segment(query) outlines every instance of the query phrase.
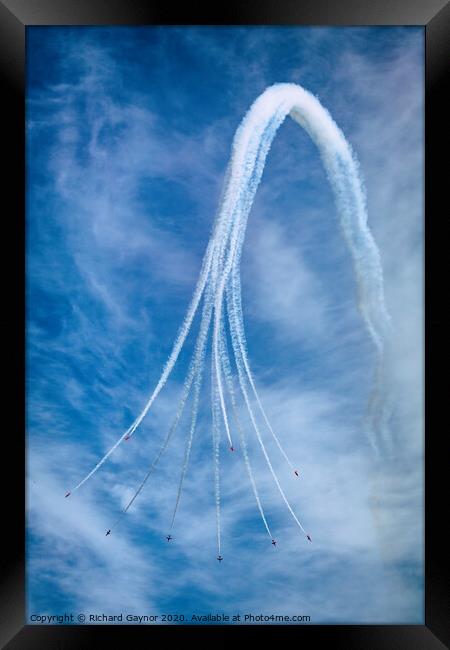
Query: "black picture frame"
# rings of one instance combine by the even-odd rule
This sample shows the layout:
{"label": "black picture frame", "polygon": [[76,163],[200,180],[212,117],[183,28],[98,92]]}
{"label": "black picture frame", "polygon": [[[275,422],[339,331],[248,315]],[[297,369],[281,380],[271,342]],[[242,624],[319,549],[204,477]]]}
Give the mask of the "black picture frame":
{"label": "black picture frame", "polygon": [[[2,83],[4,112],[2,150],[5,167],[2,186],[3,212],[3,288],[9,303],[6,308],[3,360],[7,361],[8,393],[4,408],[11,416],[11,424],[3,429],[4,443],[2,482],[3,527],[1,560],[0,643],[9,650],[76,648],[106,645],[110,637],[115,644],[135,649],[164,636],[164,643],[201,641],[224,645],[238,637],[244,642],[255,642],[255,635],[262,632],[266,642],[280,644],[284,639],[312,647],[323,643],[327,647],[363,650],[394,649],[416,650],[439,649],[450,647],[448,553],[447,513],[448,433],[445,425],[443,389],[446,384],[435,369],[442,349],[439,335],[445,332],[443,319],[438,314],[438,278],[444,277],[446,257],[438,248],[445,243],[444,189],[448,184],[443,123],[449,112],[444,99],[446,63],[449,59],[450,5],[444,0],[345,0],[333,3],[328,0],[253,0],[229,1],[222,7],[216,4],[187,3],[179,8],[161,1],[137,0],[0,0],[0,75]],[[104,25],[110,24],[247,25],[253,24],[326,25],[419,25],[424,27],[426,47],[425,175],[426,229],[425,252],[425,408],[426,422],[425,449],[425,625],[357,625],[229,626],[39,626],[25,625],[24,461],[25,365],[24,341],[25,160],[24,106],[25,86],[25,29],[32,25]]]}

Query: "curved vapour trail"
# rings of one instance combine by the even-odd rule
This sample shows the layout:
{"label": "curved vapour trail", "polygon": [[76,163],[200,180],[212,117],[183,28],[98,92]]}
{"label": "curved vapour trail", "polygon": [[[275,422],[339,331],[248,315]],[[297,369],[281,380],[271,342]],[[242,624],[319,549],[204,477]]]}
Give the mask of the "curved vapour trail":
{"label": "curved vapour trail", "polygon": [[211,401],[212,421],[212,438],[213,458],[214,480],[214,488],[216,508],[216,528],[218,552],[218,557],[221,557],[221,506],[220,483],[220,421],[219,417],[220,409],[217,382],[214,350],[213,349],[211,361],[211,387],[212,397]]}
{"label": "curved vapour trail", "polygon": [[222,323],[220,337],[220,351],[222,367],[224,372],[227,387],[229,395],[234,419],[239,436],[245,464],[260,515],[264,525],[270,538],[274,539],[270,529],[262,506],[252,468],[248,453],[246,437],[239,418],[234,387],[233,384],[233,379],[226,338],[226,335],[223,322]]}
{"label": "curved vapour trail", "polygon": [[197,349],[200,351],[195,366],[194,394],[190,429],[186,444],[182,470],[180,478],[176,501],[170,526],[171,531],[173,528],[181,497],[182,490],[189,462],[193,439],[196,427],[198,414],[200,394],[205,357],[207,340],[211,316],[211,302],[205,299],[205,303],[202,316],[202,323],[199,336],[197,342]]}
{"label": "curved vapour trail", "polygon": [[[193,383],[194,383],[194,399],[190,435],[191,443],[195,427],[196,421],[201,380],[207,344],[207,340],[211,318],[211,304],[205,300],[200,328],[193,357],[191,361],[187,376],[184,383],[181,397],[173,423],[147,473],[130,500],[120,514],[114,525],[115,528],[119,521],[126,513],[142,490],[150,477],[153,473],[179,424],[181,418]],[[187,460],[185,458],[177,501],[172,522],[172,527],[181,494],[181,489],[189,458],[187,454]]]}
{"label": "curved vapour trail", "polygon": [[[334,193],[341,228],[351,254],[358,291],[358,307],[377,351],[378,361],[375,384],[369,404],[368,431],[370,441],[378,455],[389,443],[389,406],[384,386],[386,346],[390,333],[390,319],[385,306],[380,255],[368,226],[365,195],[356,159],[348,142],[328,112],[312,94],[295,84],[275,84],[264,91],[251,106],[235,134],[213,231],[206,250],[197,284],[186,315],[160,378],[140,415],[90,472],[74,489],[78,488],[93,475],[123,440],[135,432],[168,379],[190,330],[195,314],[204,294],[203,318],[208,311],[213,321],[211,382],[212,388],[213,439],[218,527],[218,543],[220,548],[219,439],[221,415],[230,445],[231,436],[222,382],[223,373],[228,384],[227,369],[223,361],[222,331],[224,327],[224,304],[226,299],[229,325],[239,384],[253,427],[270,471],[284,501],[299,527],[304,530],[287,500],[268,456],[250,401],[251,391],[267,428],[290,467],[294,467],[283,448],[268,419],[257,391],[248,357],[241,302],[240,263],[248,216],[263,172],[268,152],[278,129],[288,115],[305,129],[317,147]],[[196,366],[195,377],[203,370]],[[190,387],[194,378],[186,380]]]}
{"label": "curved vapour trail", "polygon": [[[177,360],[182,347],[187,337],[204,291],[210,269],[213,253],[213,248],[214,238],[210,239],[203,261],[199,279],[186,315],[177,335],[172,351],[165,365],[160,378],[155,388],[142,411],[133,423],[119,438],[94,467],[70,492],[73,492],[80,488],[95,473],[122,442],[129,439],[133,434],[144,418],[158,395],[166,383],[169,376]],[[217,226],[220,226],[220,219],[217,219]]]}
{"label": "curved vapour trail", "polygon": [[236,333],[236,321],[235,323],[236,314],[231,312],[229,317],[232,345],[234,350],[236,363],[238,371],[238,377],[240,386],[253,428],[270,472],[278,490],[286,506],[297,525],[306,535],[307,533],[292,508],[281,486],[277,475],[273,467],[264,444],[250,401],[246,385],[246,378],[241,355],[240,354]]}
{"label": "curved vapour trail", "polygon": [[170,526],[171,531],[173,528],[181,497],[185,477],[187,472],[193,440],[197,422],[202,373],[202,366],[199,370],[195,380],[194,389],[194,397],[191,420],[191,424],[189,434],[187,438],[183,463],[178,489],[176,501]]}
{"label": "curved vapour trail", "polygon": [[[284,117],[288,114],[306,130],[318,148],[330,182],[333,188],[340,219],[340,224],[352,256],[359,297],[358,306],[378,353],[378,367],[383,368],[385,347],[390,335],[390,319],[385,306],[381,262],[378,249],[368,228],[365,197],[356,159],[344,136],[331,117],[315,97],[300,87],[293,84],[278,84],[266,90],[255,102],[241,124],[235,137],[234,149],[240,152],[242,164],[242,151],[248,146],[249,154],[244,163],[247,173],[250,203],[259,182],[267,153],[276,131]],[[236,323],[238,346],[247,376],[258,403],[261,408],[248,363],[241,305],[239,267],[249,207],[245,205],[240,219],[234,221],[227,263],[221,285],[228,283],[231,295],[230,308],[237,313]],[[386,423],[389,416],[389,407],[384,398],[382,382],[375,382],[373,403],[377,407],[369,410],[369,439],[378,454],[383,433],[377,425],[378,412],[381,408],[384,414],[379,419]],[[256,157],[248,144],[254,135],[259,138],[264,122],[267,126],[263,134],[264,146]],[[279,119],[270,122],[270,118],[279,115]],[[388,436],[384,423],[384,437]],[[231,270],[231,282],[227,279]]]}

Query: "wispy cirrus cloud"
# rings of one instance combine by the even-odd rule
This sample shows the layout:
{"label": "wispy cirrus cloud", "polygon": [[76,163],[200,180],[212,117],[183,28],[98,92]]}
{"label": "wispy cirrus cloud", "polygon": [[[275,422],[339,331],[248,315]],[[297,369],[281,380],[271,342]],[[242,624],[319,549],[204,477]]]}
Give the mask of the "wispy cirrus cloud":
{"label": "wispy cirrus cloud", "polygon": [[[54,613],[66,606],[85,612],[207,612],[212,610],[310,615],[313,623],[422,622],[421,422],[422,250],[421,208],[422,152],[418,142],[422,122],[421,37],[418,31],[337,33],[332,30],[182,30],[137,32],[112,30],[53,32],[37,31],[31,46],[32,81],[28,89],[29,176],[28,247],[28,610]],[[164,540],[176,496],[187,418],[143,493],[110,536],[104,535],[144,475],[171,421],[188,355],[181,359],[180,369],[138,432],[73,499],[64,500],[64,492],[87,471],[132,421],[158,377],[192,290],[211,228],[233,133],[249,103],[271,82],[290,80],[317,91],[357,151],[366,181],[370,223],[382,253],[388,301],[396,329],[394,369],[398,404],[394,430],[400,454],[382,478],[374,476],[361,422],[371,380],[372,351],[356,308],[351,262],[336,223],[332,194],[313,146],[295,124],[285,123],[275,141],[249,223],[243,261],[244,304],[251,358],[269,417],[301,471],[301,481],[292,480],[270,440],[266,441],[289,498],[312,535],[312,546],[297,537],[254,440],[249,445],[262,500],[280,545],[273,550],[259,519],[241,456],[222,454],[224,563],[216,563],[210,431],[206,396],[172,544]],[[189,56],[190,78],[181,77]],[[139,38],[141,61],[133,54]],[[53,64],[45,57],[53,47]]]}

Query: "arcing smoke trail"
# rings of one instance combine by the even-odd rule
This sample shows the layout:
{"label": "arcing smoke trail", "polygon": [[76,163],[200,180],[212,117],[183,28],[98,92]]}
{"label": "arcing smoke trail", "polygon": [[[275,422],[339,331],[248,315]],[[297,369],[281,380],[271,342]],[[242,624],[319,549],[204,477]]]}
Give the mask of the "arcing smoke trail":
{"label": "arcing smoke trail", "polygon": [[255,433],[270,472],[280,494],[286,506],[295,522],[303,532],[307,535],[307,533],[294,512],[281,486],[279,480],[268,455],[257,424],[249,398],[246,386],[246,380],[245,373],[236,334],[236,314],[232,311],[229,318],[232,343],[235,355],[239,381],[240,386]]}
{"label": "arcing smoke trail", "polygon": [[[389,442],[389,405],[382,382],[385,375],[385,360],[391,325],[385,304],[380,254],[368,227],[365,195],[358,169],[358,164],[350,146],[328,112],[312,94],[295,84],[275,84],[264,91],[251,106],[236,132],[212,235],[205,253],[199,278],[189,308],[157,385],[139,416],[92,470],[74,489],[78,488],[95,473],[124,438],[134,433],[168,379],[188,334],[203,294],[205,294],[202,322],[205,323],[205,312],[209,314],[207,329],[213,314],[212,363],[212,393],[213,437],[219,554],[220,550],[219,419],[220,413],[231,445],[231,437],[222,383],[222,372],[229,386],[221,339],[224,322],[223,307],[226,296],[229,325],[239,383],[257,438],[275,482],[288,508],[300,528],[304,530],[284,495],[267,453],[253,412],[247,387],[251,390],[267,427],[289,465],[293,466],[269,422],[257,392],[248,357],[241,302],[240,274],[239,269],[247,222],[255,194],[262,176],[268,152],[278,129],[288,114],[303,127],[317,146],[334,193],[341,227],[352,257],[358,292],[358,306],[378,354],[378,367],[374,389],[369,405],[369,439],[378,454]],[[190,389],[193,379],[201,374],[204,358],[201,353],[201,361],[194,364],[195,371],[187,380]]]}
{"label": "arcing smoke trail", "polygon": [[[133,423],[122,435],[93,468],[70,492],[74,492],[85,483],[88,479],[92,477],[119,445],[123,441],[131,437],[144,418],[166,382],[175,365],[183,345],[189,332],[196,312],[206,285],[212,260],[215,240],[213,234],[206,251],[203,261],[199,279],[186,315],[184,320],[180,328],[171,353],[165,365],[158,383],[142,411]],[[216,222],[216,229],[219,230],[220,226],[220,214]]]}
{"label": "arcing smoke trail", "polygon": [[220,432],[219,409],[219,404],[218,391],[216,381],[214,351],[213,349],[211,363],[211,385],[212,397],[211,401],[212,413],[212,438],[213,456],[214,478],[214,488],[216,508],[216,524],[217,536],[218,556],[221,557],[221,512],[220,479]]}
{"label": "arcing smoke trail", "polygon": [[[183,387],[182,395],[177,410],[173,423],[163,442],[157,455],[151,465],[147,473],[134,494],[119,516],[115,525],[120,519],[126,513],[142,490],[158,464],[172,437],[177,428],[183,413],[190,391],[193,381],[194,383],[194,402],[190,436],[191,443],[195,427],[198,404],[198,395],[200,390],[201,376],[203,370],[207,340],[211,318],[211,303],[205,296],[205,300],[200,328],[193,357]],[[189,456],[187,456],[183,469],[177,501],[172,522],[172,527],[174,521],[176,512],[181,494],[181,489],[187,467]]]}
{"label": "arcing smoke trail", "polygon": [[194,394],[190,429],[186,444],[184,459],[179,484],[176,501],[170,527],[171,531],[173,528],[181,497],[183,485],[189,462],[193,439],[197,422],[200,393],[208,333],[211,319],[211,300],[205,300],[202,317],[202,322],[197,344],[198,354],[195,365]]}
{"label": "arcing smoke trail", "polygon": [[[391,325],[384,301],[383,278],[379,252],[367,225],[367,215],[364,191],[358,172],[358,164],[350,146],[328,112],[315,97],[299,86],[292,84],[276,84],[268,89],[254,102],[237,131],[232,151],[239,151],[236,164],[245,167],[248,186],[248,196],[252,200],[264,166],[265,158],[278,126],[288,113],[305,129],[318,147],[329,179],[334,191],[342,229],[352,256],[359,296],[359,308],[371,337],[377,349],[379,366],[383,366],[386,343],[390,336]],[[232,296],[231,305],[237,312],[236,324],[238,345],[244,361],[244,368],[256,397],[256,391],[249,367],[245,341],[242,313],[240,303],[239,266],[249,210],[246,203],[239,219],[234,220],[222,284],[229,282]],[[376,413],[372,412],[370,417],[372,426],[369,435],[371,443],[378,453],[382,435],[376,424]],[[264,145],[256,156],[251,144],[253,133],[260,135],[263,123],[268,126],[263,133]],[[381,407],[385,411],[381,421],[386,422],[389,416],[389,405],[385,403]],[[381,386],[375,386],[375,395],[382,392]],[[279,116],[270,126],[270,116]],[[231,282],[227,279],[231,269]],[[230,176],[234,175],[232,166]]]}
{"label": "arcing smoke trail", "polygon": [[260,499],[248,453],[246,437],[239,418],[231,368],[228,351],[224,327],[222,322],[220,337],[220,352],[222,365],[232,408],[233,415],[239,435],[241,447],[247,471],[258,508],[264,525],[270,538],[274,539],[269,526]]}

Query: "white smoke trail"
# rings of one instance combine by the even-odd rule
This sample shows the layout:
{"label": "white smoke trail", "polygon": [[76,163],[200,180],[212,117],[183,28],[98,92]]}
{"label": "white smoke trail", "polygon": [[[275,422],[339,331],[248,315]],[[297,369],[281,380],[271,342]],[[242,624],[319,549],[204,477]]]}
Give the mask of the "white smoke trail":
{"label": "white smoke trail", "polygon": [[245,372],[239,346],[237,340],[235,322],[235,313],[230,313],[229,318],[230,328],[232,343],[234,351],[240,386],[252,424],[265,459],[276,485],[288,509],[294,520],[303,532],[307,535],[306,531],[295,514],[280,484],[277,476],[274,470],[268,455],[258,427],[248,395],[245,383]]}
{"label": "white smoke trail", "polygon": [[[240,154],[237,158],[240,164],[245,160],[244,167],[246,174],[241,176],[241,186],[235,197],[238,202],[235,208],[235,224],[239,225],[246,221],[249,212],[264,169],[265,160],[275,133],[285,118],[287,109],[283,101],[275,103],[272,113],[266,113],[260,123],[249,118],[250,111],[244,119],[235,136],[233,152],[237,150]],[[221,282],[219,287],[216,291],[216,312],[214,336],[213,340],[216,351],[218,346],[218,323],[220,319],[223,293],[230,271],[237,267],[234,258],[237,252],[238,236],[241,230],[234,227],[234,237],[229,234],[229,249],[227,263],[221,274]],[[270,424],[262,405],[254,383],[247,357],[245,339],[243,332],[239,331],[239,343],[242,350],[245,369],[251,386],[262,414],[272,436],[291,469],[295,472],[294,467]],[[245,135],[243,146],[236,142],[241,129]],[[249,126],[244,123],[248,118],[253,132],[248,136]],[[231,167],[237,164],[235,154],[231,157]],[[247,151],[242,155],[242,146],[247,147]]]}
{"label": "white smoke trail", "polygon": [[[164,367],[159,380],[144,408],[132,424],[119,438],[94,467],[69,493],[70,494],[79,489],[88,479],[92,477],[121,443],[132,436],[144,418],[168,379],[170,374],[174,367],[180,352],[189,332],[195,315],[206,285],[217,245],[216,244],[223,228],[224,214],[222,209],[223,197],[227,183],[223,190],[211,237],[204,256],[198,281],[187,312],[176,338],[170,355]],[[229,170],[227,169],[225,180],[229,175]]]}
{"label": "white smoke trail", "polygon": [[[382,364],[385,345],[390,333],[391,325],[384,301],[383,280],[379,251],[367,226],[367,215],[364,192],[358,172],[358,164],[350,146],[328,112],[315,97],[299,86],[292,84],[276,84],[268,89],[254,102],[237,131],[233,145],[233,151],[240,150],[236,159],[247,170],[242,182],[248,184],[248,196],[251,202],[259,182],[267,153],[278,126],[288,113],[306,130],[317,146],[334,192],[342,229],[352,256],[359,295],[359,308],[371,337],[378,351],[379,358],[378,363]],[[234,296],[233,301],[238,312],[237,327],[238,342],[245,360],[244,367],[253,390],[254,388],[247,357],[239,295],[240,289],[236,282],[249,210],[246,203],[239,219],[235,219],[228,252],[228,258],[221,284],[227,283],[229,270],[233,266],[231,282]],[[271,127],[266,129],[264,147],[257,156],[250,143],[252,131],[260,135],[261,123],[269,124],[268,113],[277,116]],[[368,434],[374,447],[379,452],[373,431]],[[389,415],[386,411],[383,420],[387,421]]]}
{"label": "white smoke trail", "polygon": [[184,481],[186,475],[189,462],[193,439],[197,421],[199,398],[201,383],[201,372],[202,368],[201,367],[194,383],[194,399],[191,423],[189,434],[187,439],[182,469],[177,494],[176,501],[170,526],[171,531],[173,528],[181,497]]}
{"label": "white smoke trail", "polygon": [[[254,171],[241,156],[241,150],[233,148],[228,170],[227,184],[224,191],[222,208],[223,220],[222,237],[218,236],[216,246],[218,252],[213,262],[211,281],[214,285],[215,301],[215,311],[213,341],[213,346],[216,363],[216,378],[223,419],[228,439],[232,448],[232,443],[224,400],[219,359],[219,334],[225,285],[228,275],[224,270],[224,262],[227,245],[232,247],[233,243],[230,239],[230,234],[232,230],[233,221],[241,221],[244,209],[249,212],[258,183],[253,180]],[[251,134],[251,138],[247,145],[249,151],[259,160],[259,152],[264,146],[264,141],[263,135],[266,125],[257,125],[256,132]],[[269,116],[269,122],[273,122],[277,116]],[[257,168],[262,175],[263,164]],[[251,187],[255,188],[253,194],[249,191]],[[220,285],[216,284],[220,275]]]}
{"label": "white smoke trail", "polygon": [[[293,511],[282,489],[266,451],[253,411],[247,388],[250,388],[267,427],[288,464],[293,467],[270,423],[258,394],[249,363],[242,310],[239,268],[248,217],[264,168],[267,155],[278,128],[288,114],[303,127],[317,146],[334,193],[341,227],[352,257],[358,292],[358,306],[378,354],[378,369],[369,409],[369,438],[375,450],[380,454],[380,445],[387,445],[391,439],[388,427],[390,405],[383,382],[386,378],[385,360],[391,325],[384,301],[383,281],[380,254],[367,225],[367,215],[364,191],[358,170],[358,164],[350,146],[328,112],[313,95],[295,84],[275,84],[262,93],[251,106],[236,132],[213,230],[203,260],[200,275],[189,307],[159,381],[139,416],[92,470],[73,490],[78,488],[92,476],[124,439],[133,435],[167,381],[189,332],[202,297],[204,301],[201,329],[207,320],[205,340],[199,348],[203,334],[199,335],[196,349],[185,384],[180,407],[182,412],[193,381],[197,382],[203,367],[207,333],[214,313],[211,373],[213,457],[219,555],[221,541],[220,496],[220,413],[231,446],[231,437],[222,382],[222,371],[228,386],[228,352],[223,350],[224,299],[226,295],[231,338],[240,386],[253,427],[272,476],[288,509],[302,531],[306,532]],[[244,451],[247,468],[262,517],[268,531],[248,457]],[[194,432],[192,428],[187,444],[188,461]],[[245,437],[240,436],[242,448],[247,450]],[[233,396],[231,405],[235,410],[235,401]],[[181,486],[185,474],[183,468]]]}
{"label": "white smoke trail", "polygon": [[[94,475],[125,438],[129,439],[142,421],[162,388],[168,379],[169,375],[175,364],[182,346],[187,336],[203,292],[207,276],[203,280],[203,270],[201,275],[187,314],[180,329],[171,354],[167,362],[160,379],[155,389],[142,412],[134,422],[106,453],[94,467],[70,492],[74,492],[80,488],[86,481]],[[210,259],[207,259],[207,266],[209,271]]]}
{"label": "white smoke trail", "polygon": [[222,320],[220,336],[220,352],[222,365],[232,408],[233,415],[239,435],[240,443],[243,454],[245,464],[252,487],[255,499],[264,525],[270,538],[274,539],[270,529],[262,506],[253,472],[248,453],[247,443],[244,430],[241,425],[237,407],[236,398],[233,383],[233,379],[229,357],[225,331]]}
{"label": "white smoke trail", "polygon": [[177,427],[184,409],[186,400],[181,400],[180,404],[173,423],[157,455],[153,461],[147,473],[130,500],[120,514],[112,528],[115,528],[120,520],[124,516],[144,487],[146,483],[154,471],[159,461],[167,447]]}
{"label": "white smoke trail", "polygon": [[220,404],[221,411],[226,433],[229,443],[230,448],[233,449],[233,444],[230,431],[222,384],[222,373],[220,365],[220,353],[218,341],[218,336],[216,336],[216,328],[220,327],[221,319],[221,314],[220,307],[215,302],[214,311],[213,347],[213,352],[215,375],[215,380],[217,387],[218,397]]}
{"label": "white smoke trail", "polygon": [[[208,292],[206,293],[199,334],[197,340],[195,349],[183,387],[182,394],[173,423],[158,453],[143,480],[130,500],[119,516],[117,522],[125,514],[142,490],[149,478],[152,474],[169,443],[180,422],[191,387],[194,380],[194,404],[190,436],[192,441],[193,431],[197,416],[199,392],[204,363],[208,335],[212,314],[211,300],[207,300]],[[181,495],[181,491],[179,491],[178,502]],[[187,461],[186,466],[185,472],[187,468]]]}
{"label": "white smoke trail", "polygon": [[[213,295],[217,295],[217,284],[220,272],[222,267],[226,244],[228,240],[234,214],[234,211],[229,215],[227,211],[223,210],[223,221],[221,230],[217,229],[216,252],[212,264],[210,281]],[[221,320],[220,315],[220,306],[214,303],[214,322],[213,343],[214,363],[217,387],[221,411],[226,433],[231,450],[233,448],[233,444],[230,431],[223,391],[220,362],[219,364],[220,356],[215,333],[216,327],[220,327]],[[224,189],[224,198],[227,194],[228,182]],[[230,162],[227,171],[228,176],[232,166]]]}
{"label": "white smoke trail", "polygon": [[216,508],[216,526],[217,536],[218,556],[221,557],[221,506],[220,483],[220,436],[219,413],[220,411],[215,372],[215,367],[214,350],[212,350],[211,363],[211,385],[212,429],[213,462],[214,470],[214,488]]}
{"label": "white smoke trail", "polygon": [[204,329],[200,334],[200,356],[196,365],[196,373],[194,383],[194,393],[190,431],[187,439],[182,469],[178,489],[176,501],[170,526],[171,531],[173,528],[181,497],[184,481],[188,467],[193,440],[197,422],[200,393],[202,379],[209,327],[211,319],[211,308],[210,304],[205,303],[204,308]]}
{"label": "white smoke trail", "polygon": [[[234,198],[237,203],[234,207],[233,217],[236,213],[235,223],[239,224],[246,219],[251,208],[252,202],[263,172],[265,160],[272,140],[276,131],[284,119],[286,111],[283,101],[273,114],[266,115],[264,122],[253,125],[254,131],[250,138],[244,139],[247,150],[243,157],[240,147],[236,147],[239,157],[235,151],[231,159],[231,170],[236,163],[236,158],[243,166],[247,175],[242,177],[240,191]],[[219,352],[219,333],[224,291],[236,254],[238,240],[236,234],[234,238],[230,236],[233,232],[230,227],[227,234],[229,239],[222,244],[223,250],[229,244],[228,256],[224,264],[222,255],[222,270],[220,284],[215,291],[216,298],[213,343],[215,353],[217,361]],[[294,467],[273,430],[265,413],[255,387],[245,353],[244,362],[246,371],[254,393],[267,425],[279,448],[292,470],[295,471]],[[218,367],[216,371],[222,405],[223,399],[221,388],[220,371]],[[245,343],[240,337],[240,344],[245,351]],[[228,426],[224,415],[225,424],[228,432]],[[239,128],[235,138],[235,143],[239,132]],[[228,223],[232,223],[232,219],[227,219]]]}
{"label": "white smoke trail", "polygon": [[293,472],[297,472],[293,464],[282,446],[278,437],[275,433],[269,421],[257,391],[251,370],[247,354],[247,346],[243,324],[243,316],[241,303],[240,284],[239,278],[233,277],[233,284],[230,290],[227,290],[227,304],[232,304],[228,309],[233,309],[237,316],[236,320],[237,330],[237,338],[246,375],[263,418],[280,451]]}

